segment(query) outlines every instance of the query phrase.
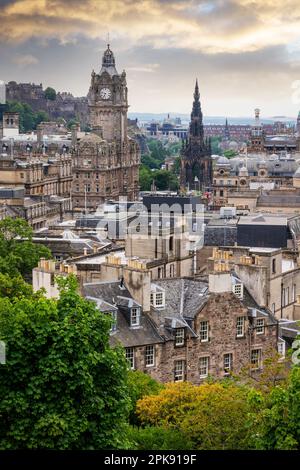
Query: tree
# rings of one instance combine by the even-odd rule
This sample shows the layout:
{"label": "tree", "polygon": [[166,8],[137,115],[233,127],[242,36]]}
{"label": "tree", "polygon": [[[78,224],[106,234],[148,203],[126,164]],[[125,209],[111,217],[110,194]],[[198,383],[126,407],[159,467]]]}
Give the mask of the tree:
{"label": "tree", "polygon": [[119,348],[111,349],[109,345],[109,333],[111,318],[98,310],[95,304],[81,297],[77,291],[77,283],[74,275],[67,278],[58,280],[60,287],[60,300],[47,299],[41,294],[30,297],[18,299],[0,298],[0,339],[6,343],[6,364],[0,366],[0,449],[93,449],[118,448],[126,446],[127,441],[124,435],[130,402],[126,385],[127,363],[123,350]]}
{"label": "tree", "polygon": [[56,93],[55,89],[54,89],[51,87],[47,87],[44,92],[44,95],[46,99],[53,101],[55,101],[56,97]]}
{"label": "tree", "polygon": [[12,277],[9,275],[0,273],[0,297],[18,298],[29,297],[33,295],[33,290],[31,285],[25,282],[21,275],[17,274],[16,276]]}
{"label": "tree", "polygon": [[0,272],[16,276],[17,274],[26,275],[31,275],[32,269],[37,265],[40,258],[43,257],[49,259],[51,258],[51,251],[46,247],[42,245],[35,245],[32,241],[33,232],[32,229],[24,219],[7,217],[0,221]]}
{"label": "tree", "polygon": [[228,158],[232,158],[236,156],[237,155],[239,154],[236,151],[232,150],[225,150],[224,152],[224,156]]}
{"label": "tree", "polygon": [[265,395],[265,406],[261,412],[257,417],[257,421],[259,424],[259,431],[255,436],[256,447],[259,449],[273,450],[271,449],[296,450],[300,449],[300,366],[293,366],[286,385],[276,386],[271,389],[270,393]]}
{"label": "tree", "polygon": [[79,125],[79,121],[78,120],[73,118],[74,119],[70,119],[67,124],[67,128],[70,129],[71,129],[72,126],[76,124],[77,125]]}
{"label": "tree", "polygon": [[[250,388],[238,385],[227,380],[223,383],[206,383],[200,386],[193,385],[189,383],[180,383],[168,384],[158,395],[145,397],[137,402],[137,414],[142,424],[146,426],[157,426],[178,431],[192,443],[193,449],[203,450],[222,449],[249,449],[249,435],[254,432],[253,422],[249,419],[250,413],[253,409],[253,395],[259,397],[260,393]],[[259,405],[260,401],[258,399],[255,406]]]}
{"label": "tree", "polygon": [[38,124],[40,124],[42,122],[46,122],[50,121],[49,115],[45,112],[45,111],[41,110],[36,113],[35,114],[34,120],[35,122],[34,127],[36,128]]}
{"label": "tree", "polygon": [[151,185],[153,177],[151,170],[144,165],[141,165],[139,171],[139,179],[140,187],[141,191],[148,191],[151,189]]}
{"label": "tree", "polygon": [[159,391],[163,389],[163,385],[152,378],[149,375],[137,370],[135,371],[129,371],[128,376],[128,382],[129,392],[131,400],[131,407],[130,422],[137,425],[138,421],[136,414],[136,407],[137,401],[146,396],[147,396],[159,393]]}

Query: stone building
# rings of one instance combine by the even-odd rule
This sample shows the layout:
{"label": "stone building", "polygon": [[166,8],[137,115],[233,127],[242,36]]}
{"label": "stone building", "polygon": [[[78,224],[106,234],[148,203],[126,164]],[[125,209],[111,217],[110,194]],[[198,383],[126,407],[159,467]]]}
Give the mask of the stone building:
{"label": "stone building", "polygon": [[189,128],[188,139],[184,141],[181,153],[181,164],[180,183],[182,188],[194,189],[201,191],[206,191],[211,188],[212,178],[212,165],[210,141],[208,139],[204,140],[203,118],[200,101],[198,82],[196,81],[193,106],[191,116],[191,120]]}
{"label": "stone building", "polygon": [[[150,274],[141,263],[136,262],[127,267],[121,280],[115,281],[86,283],[82,285],[82,292],[85,297],[96,304],[101,311],[112,316],[111,339],[112,344],[120,343],[125,347],[126,355],[132,369],[139,369],[149,374],[154,378],[163,382],[188,380],[198,385],[210,376],[221,378],[238,373],[244,368],[249,368],[249,374],[257,374],[262,370],[264,358],[269,354],[271,349],[276,350],[283,342],[278,335],[278,323],[269,311],[259,307],[245,289],[241,292],[239,279],[229,272],[228,265],[224,267],[217,261],[209,277],[209,282],[188,278],[158,279],[152,282]],[[48,286],[48,294],[57,296],[50,266],[40,266],[34,273],[35,289]],[[65,267],[63,271],[74,268]]]}
{"label": "stone building", "polygon": [[275,248],[232,246],[228,247],[214,248],[211,257],[208,258],[207,263],[208,270],[212,268],[216,260],[226,260],[232,272],[234,272],[239,279],[241,284],[241,289],[245,288],[253,298],[260,308],[267,309],[279,320],[283,319],[290,320],[299,320],[300,270],[299,256],[292,251]]}
{"label": "stone building", "polygon": [[90,124],[92,128],[92,132],[78,139],[74,138],[75,145],[74,154],[74,178],[73,185],[74,205],[75,209],[91,211],[95,209],[107,199],[116,199],[120,196],[126,196],[130,200],[137,199],[139,190],[138,175],[140,160],[140,152],[136,141],[127,134],[127,116],[128,106],[126,77],[125,70],[119,75],[116,69],[114,56],[108,45],[102,60],[102,67],[99,73],[92,72],[90,89],[88,95]]}
{"label": "stone building", "polygon": [[216,161],[213,172],[213,204],[216,209],[231,203],[228,201],[235,195],[240,198],[244,196],[247,200],[247,194],[253,192],[252,196],[255,197],[256,192],[259,196],[260,191],[268,191],[279,190],[283,195],[283,190],[292,190],[300,187],[299,169],[300,157],[281,156],[276,154],[262,156],[257,154],[247,157],[240,156],[229,159],[223,156],[219,157]]}

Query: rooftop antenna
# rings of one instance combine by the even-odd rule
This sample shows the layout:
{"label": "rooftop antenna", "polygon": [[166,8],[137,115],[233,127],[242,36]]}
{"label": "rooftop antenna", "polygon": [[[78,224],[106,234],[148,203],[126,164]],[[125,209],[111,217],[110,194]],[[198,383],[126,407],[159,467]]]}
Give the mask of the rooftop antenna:
{"label": "rooftop antenna", "polygon": [[110,44],[110,36],[108,31],[107,36],[107,45],[109,48]]}

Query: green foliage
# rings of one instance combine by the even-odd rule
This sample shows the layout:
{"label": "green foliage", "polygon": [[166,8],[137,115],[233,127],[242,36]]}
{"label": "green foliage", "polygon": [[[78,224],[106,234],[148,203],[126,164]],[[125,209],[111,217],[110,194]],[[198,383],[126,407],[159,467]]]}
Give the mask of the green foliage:
{"label": "green foliage", "polygon": [[132,443],[132,448],[136,450],[193,450],[193,445],[191,441],[177,429],[167,428],[160,426],[155,427],[151,426],[144,427],[146,428],[130,427],[129,430],[129,436]]}
{"label": "green foliage", "polygon": [[232,150],[225,150],[224,152],[224,156],[228,158],[232,158],[236,156],[237,155],[239,154],[236,151]]}
{"label": "green foliage", "polygon": [[42,245],[35,245],[32,241],[32,237],[33,233],[32,229],[24,219],[8,217],[0,221],[0,273],[7,274],[14,277],[19,274],[23,275],[30,275],[33,268],[37,265],[40,258],[43,257],[47,259],[51,259],[51,253],[49,249]]}
{"label": "green foliage", "polygon": [[266,394],[265,401],[265,407],[257,418],[259,425],[259,432],[256,437],[256,448],[271,450],[275,449],[290,450],[300,450],[300,366],[294,366],[289,376],[287,385],[276,386],[272,388],[269,394]]}
{"label": "green foliage", "polygon": [[110,317],[99,312],[95,304],[81,297],[77,291],[76,277],[71,276],[59,282],[61,291],[59,300],[51,300],[41,296],[31,296],[18,299],[0,298],[0,339],[5,341],[7,349],[6,365],[0,365],[0,449],[86,449],[125,448],[128,444],[125,434],[130,401],[126,384],[127,364],[122,348],[111,349],[108,344],[111,321]]}
{"label": "green foliage", "polygon": [[221,137],[220,137],[215,136],[211,137],[211,142],[212,154],[215,155],[222,155],[223,152],[222,151],[219,146],[220,143],[222,139]]}
{"label": "green foliage", "polygon": [[178,177],[173,172],[166,170],[158,170],[152,171],[144,165],[141,165],[140,170],[140,179],[139,179],[141,191],[150,191],[153,180],[158,190],[167,190],[176,191],[179,187]]}
{"label": "green foliage", "polygon": [[7,103],[8,111],[11,112],[15,112],[19,113],[20,129],[21,132],[26,132],[34,130],[39,123],[43,121],[49,121],[49,117],[47,113],[41,110],[35,113],[29,104],[16,101],[12,101]]}
{"label": "green foliage", "polygon": [[128,373],[128,382],[129,392],[131,400],[131,409],[130,420],[131,424],[136,424],[139,422],[135,413],[137,401],[145,396],[158,394],[163,388],[163,385],[152,378],[149,375],[137,370],[133,371],[131,369]]}
{"label": "green foliage", "polygon": [[21,275],[17,275],[13,277],[6,274],[2,274],[0,271],[0,297],[19,298],[25,297],[29,297],[33,295],[33,290],[31,285],[25,282]]}
{"label": "green foliage", "polygon": [[74,119],[70,119],[67,124],[67,128],[70,130],[72,126],[76,124],[76,125],[80,123],[79,122],[78,120],[73,118]]}
{"label": "green foliage", "polygon": [[254,432],[253,423],[249,418],[252,407],[250,400],[250,389],[253,403],[253,394],[258,395],[260,393],[248,388],[240,386],[234,383],[225,382],[223,383],[207,383],[200,386],[196,386],[189,383],[180,383],[168,384],[157,396],[147,396],[137,402],[137,414],[142,424],[146,426],[156,426],[175,430],[185,436],[191,444],[193,449],[201,450],[226,449],[249,449],[249,436]]}
{"label": "green foliage", "polygon": [[46,99],[53,101],[56,99],[56,93],[55,89],[54,89],[51,87],[47,87],[44,92],[44,95]]}

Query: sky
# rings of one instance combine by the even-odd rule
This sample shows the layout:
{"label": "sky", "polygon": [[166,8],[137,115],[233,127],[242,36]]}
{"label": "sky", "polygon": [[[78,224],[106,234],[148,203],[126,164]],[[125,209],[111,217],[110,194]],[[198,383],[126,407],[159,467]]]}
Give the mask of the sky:
{"label": "sky", "polygon": [[112,0],[0,0],[0,80],[7,81],[43,83],[44,87],[51,86],[58,91],[69,91],[76,96],[87,95],[92,70],[99,71],[108,36],[119,73],[126,69],[131,112],[176,113],[187,113],[191,111],[193,91],[196,77],[198,77],[203,113],[208,116],[252,116],[256,107],[260,108],[262,117],[285,115],[295,117],[300,109],[300,0]]}

